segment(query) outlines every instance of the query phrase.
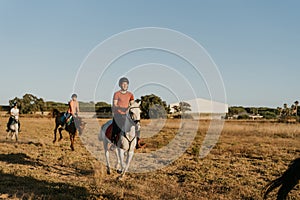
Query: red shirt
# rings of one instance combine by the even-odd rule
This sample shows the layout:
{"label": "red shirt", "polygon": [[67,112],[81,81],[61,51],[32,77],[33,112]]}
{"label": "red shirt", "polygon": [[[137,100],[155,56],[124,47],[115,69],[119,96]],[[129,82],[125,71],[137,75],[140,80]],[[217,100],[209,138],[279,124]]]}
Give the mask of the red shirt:
{"label": "red shirt", "polygon": [[125,109],[127,109],[129,106],[130,101],[134,100],[134,97],[132,93],[128,91],[125,93],[121,93],[121,91],[118,91],[114,93],[113,99],[115,102],[115,100],[119,101],[117,103],[117,108],[114,108],[114,113],[121,114],[126,114]]}

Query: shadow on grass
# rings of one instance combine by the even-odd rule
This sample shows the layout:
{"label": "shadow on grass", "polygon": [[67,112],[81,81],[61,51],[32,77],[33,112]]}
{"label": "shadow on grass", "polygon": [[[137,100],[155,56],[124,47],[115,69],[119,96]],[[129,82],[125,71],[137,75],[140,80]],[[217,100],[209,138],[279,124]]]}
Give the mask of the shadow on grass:
{"label": "shadow on grass", "polygon": [[13,164],[31,165],[33,166],[40,165],[38,162],[32,161],[30,157],[23,153],[12,153],[10,154],[0,154],[0,161]]}
{"label": "shadow on grass", "polygon": [[61,175],[72,174],[79,176],[82,175],[90,175],[94,173],[94,171],[92,170],[90,170],[75,168],[74,171],[68,170],[66,168],[65,170],[63,166],[60,167],[52,165],[46,165],[39,161],[34,160],[30,157],[27,155],[23,153],[13,153],[9,154],[0,154],[0,161],[5,162],[9,164],[17,164],[34,166],[40,166],[44,168],[49,170],[50,169]]}
{"label": "shadow on grass", "polygon": [[39,180],[35,179],[31,177],[22,177],[16,176],[12,174],[7,174],[0,171],[0,175],[1,179],[0,184],[0,196],[6,195],[5,199],[6,198],[30,199],[89,199],[91,195],[89,193],[86,188],[82,187],[74,186],[69,184],[63,183],[56,183]]}
{"label": "shadow on grass", "polygon": [[[32,177],[22,176],[18,176],[14,174],[5,173],[0,170],[0,199],[9,199],[13,198],[22,199],[90,199],[92,196],[86,188],[73,185],[61,182],[50,182],[43,180],[39,180]],[[38,161],[34,160],[27,155],[23,153],[0,154],[0,162],[4,162],[8,164],[17,164],[35,166],[40,166],[44,168],[50,167],[51,169],[56,171],[58,175],[64,171],[64,169],[47,166]],[[80,175],[79,172],[75,174]]]}

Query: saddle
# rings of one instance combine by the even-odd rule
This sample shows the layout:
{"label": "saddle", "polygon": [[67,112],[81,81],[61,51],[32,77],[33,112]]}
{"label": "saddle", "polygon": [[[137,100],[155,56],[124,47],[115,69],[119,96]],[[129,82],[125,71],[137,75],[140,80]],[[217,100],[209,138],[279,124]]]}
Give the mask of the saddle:
{"label": "saddle", "polygon": [[64,113],[61,117],[60,119],[63,125],[64,124],[66,123],[66,125],[70,125],[73,121],[74,120],[72,116],[73,115],[69,115],[69,117],[67,113]]}
{"label": "saddle", "polygon": [[[113,126],[111,123],[107,128],[105,134],[106,137],[112,142],[113,142],[112,139],[112,130]],[[120,137],[120,134],[117,134],[115,140],[118,141]]]}
{"label": "saddle", "polygon": [[[5,131],[9,132],[11,130],[10,126],[15,124],[19,124],[20,125],[20,122],[12,116],[10,116],[7,124],[7,130]],[[18,127],[20,128],[20,126]]]}

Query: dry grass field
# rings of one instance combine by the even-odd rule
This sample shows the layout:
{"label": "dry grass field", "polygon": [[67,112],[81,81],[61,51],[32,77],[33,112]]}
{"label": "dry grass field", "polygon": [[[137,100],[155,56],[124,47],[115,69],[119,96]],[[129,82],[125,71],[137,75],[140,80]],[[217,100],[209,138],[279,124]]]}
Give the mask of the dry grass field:
{"label": "dry grass field", "polygon": [[[5,133],[6,118],[0,118],[0,199],[198,199],[233,199],[254,200],[261,199],[260,192],[264,185],[281,174],[287,167],[290,161],[300,156],[300,124],[282,124],[270,122],[229,121],[225,123],[224,128],[218,143],[207,157],[200,159],[198,154],[209,123],[208,121],[201,121],[199,129],[191,147],[177,160],[165,168],[152,172],[139,174],[131,173],[122,181],[117,180],[118,175],[115,171],[110,175],[106,175],[105,166],[95,159],[85,148],[77,136],[75,144],[75,152],[70,151],[69,147],[70,143],[66,132],[64,132],[64,139],[56,144],[52,144],[54,123],[54,119],[46,118],[21,118],[22,130],[18,143],[5,140],[6,132]],[[149,152],[161,147],[174,137],[178,128],[178,120],[168,120],[164,127],[159,134],[145,140],[147,147],[139,152]],[[300,190],[299,185],[289,194],[291,200],[300,199]],[[99,120],[101,125],[106,120]],[[274,199],[274,192],[269,199]],[[149,122],[142,121],[142,125]]]}

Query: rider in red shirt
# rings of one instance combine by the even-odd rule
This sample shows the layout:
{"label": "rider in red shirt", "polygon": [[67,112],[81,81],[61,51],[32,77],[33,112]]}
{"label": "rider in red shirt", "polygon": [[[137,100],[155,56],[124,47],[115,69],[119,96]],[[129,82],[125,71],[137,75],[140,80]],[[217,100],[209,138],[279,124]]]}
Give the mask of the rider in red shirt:
{"label": "rider in red shirt", "polygon": [[112,142],[116,144],[116,135],[120,133],[122,131],[124,131],[124,126],[126,118],[126,113],[129,107],[134,101],[134,97],[132,93],[128,91],[129,80],[125,77],[124,77],[119,80],[119,82],[120,90],[114,93],[113,100],[113,104],[112,109],[113,113]]}

